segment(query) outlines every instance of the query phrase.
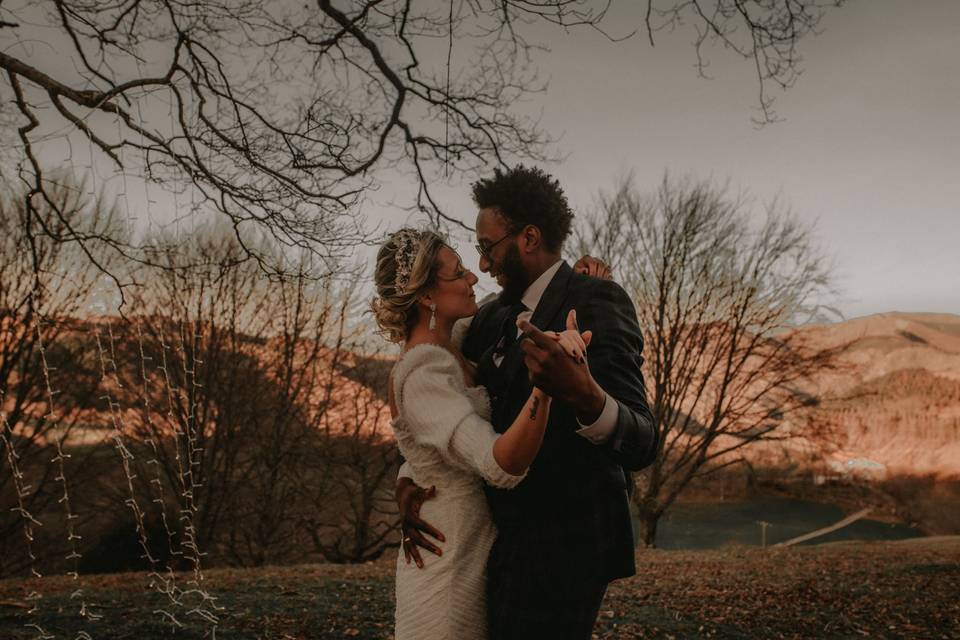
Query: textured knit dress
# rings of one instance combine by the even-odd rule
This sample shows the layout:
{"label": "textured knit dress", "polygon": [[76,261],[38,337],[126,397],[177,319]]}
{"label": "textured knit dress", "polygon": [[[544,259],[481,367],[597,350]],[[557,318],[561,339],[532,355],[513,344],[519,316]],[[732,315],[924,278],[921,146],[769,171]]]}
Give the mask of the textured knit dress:
{"label": "textured knit dress", "polygon": [[416,346],[404,354],[394,369],[393,382],[398,413],[393,425],[399,448],[407,463],[408,474],[421,487],[437,486],[436,498],[425,501],[419,515],[445,534],[446,541],[441,544],[443,555],[438,557],[428,552],[422,553],[424,569],[406,563],[402,551],[398,555],[396,589],[396,640],[485,640],[487,636],[485,589],[486,562],[496,534],[483,489],[483,482],[506,489],[515,486],[524,477],[511,475],[500,469],[493,456],[493,445],[498,436],[490,423],[490,402],[483,387],[466,387],[461,367],[453,355],[439,346],[426,344]]}

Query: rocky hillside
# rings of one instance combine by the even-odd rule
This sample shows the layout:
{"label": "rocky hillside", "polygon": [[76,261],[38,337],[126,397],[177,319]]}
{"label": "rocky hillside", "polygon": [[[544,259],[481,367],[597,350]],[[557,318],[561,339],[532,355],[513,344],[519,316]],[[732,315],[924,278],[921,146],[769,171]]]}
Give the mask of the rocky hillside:
{"label": "rocky hillside", "polygon": [[944,314],[886,313],[833,324],[809,327],[803,330],[825,346],[848,345],[839,368],[814,382],[823,401],[816,411],[815,419],[825,426],[832,442],[819,443],[825,464],[835,472],[881,477],[892,474],[931,475],[942,477],[960,477],[960,316]]}

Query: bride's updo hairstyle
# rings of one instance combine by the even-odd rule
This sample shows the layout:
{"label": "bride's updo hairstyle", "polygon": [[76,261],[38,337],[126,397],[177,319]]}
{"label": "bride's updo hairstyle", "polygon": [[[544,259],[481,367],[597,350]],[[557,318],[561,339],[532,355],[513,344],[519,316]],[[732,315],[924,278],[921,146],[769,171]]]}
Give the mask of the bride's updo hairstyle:
{"label": "bride's updo hairstyle", "polygon": [[432,231],[403,228],[391,235],[379,249],[374,277],[378,295],[370,304],[381,334],[391,342],[403,342],[418,319],[418,298],[424,290],[435,284],[438,267],[438,254],[447,243],[441,236]]}

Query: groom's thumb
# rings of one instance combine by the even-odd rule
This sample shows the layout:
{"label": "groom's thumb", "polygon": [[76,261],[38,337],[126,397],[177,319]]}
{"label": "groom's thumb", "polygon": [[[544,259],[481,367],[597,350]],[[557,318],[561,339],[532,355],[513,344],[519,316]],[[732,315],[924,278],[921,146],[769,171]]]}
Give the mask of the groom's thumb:
{"label": "groom's thumb", "polygon": [[582,338],[585,346],[589,346],[592,338],[592,330],[587,330],[581,334],[581,338]]}

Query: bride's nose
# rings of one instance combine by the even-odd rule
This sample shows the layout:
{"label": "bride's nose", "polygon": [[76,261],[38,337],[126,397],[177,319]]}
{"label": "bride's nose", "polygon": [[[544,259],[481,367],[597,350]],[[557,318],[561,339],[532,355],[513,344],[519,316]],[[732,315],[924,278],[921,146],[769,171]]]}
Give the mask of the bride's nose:
{"label": "bride's nose", "polygon": [[475,285],[478,281],[478,277],[471,271],[467,271],[467,280],[470,285],[471,286]]}

